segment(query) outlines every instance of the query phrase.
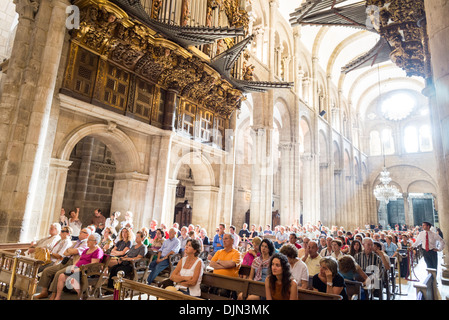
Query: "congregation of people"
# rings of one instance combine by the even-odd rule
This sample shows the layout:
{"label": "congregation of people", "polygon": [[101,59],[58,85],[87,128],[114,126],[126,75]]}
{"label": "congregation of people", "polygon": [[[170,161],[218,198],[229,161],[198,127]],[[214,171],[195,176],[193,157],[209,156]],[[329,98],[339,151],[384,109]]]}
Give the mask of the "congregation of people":
{"label": "congregation of people", "polygon": [[[126,276],[132,272],[131,262],[147,256],[148,250],[153,252],[146,283],[151,285],[157,276],[169,266],[171,256],[178,254],[182,257],[170,275],[173,285],[169,288],[200,298],[202,290],[218,290],[217,294],[242,300],[242,293],[204,287],[201,282],[204,272],[259,281],[265,284],[265,297],[250,295],[245,299],[290,300],[298,299],[298,288],[340,295],[344,301],[348,299],[345,280],[357,280],[366,285],[371,281],[370,274],[391,268],[390,257],[397,257],[402,252],[416,254],[416,249],[420,244],[428,253],[423,256],[428,265],[434,263],[436,252],[443,250],[445,244],[441,231],[426,222],[419,226],[412,227],[402,226],[387,227],[368,225],[350,231],[338,226],[326,227],[319,221],[315,224],[308,223],[301,225],[260,226],[244,224],[238,232],[236,227],[220,223],[211,235],[200,225],[179,226],[177,222],[168,228],[154,219],[148,227],[135,227],[132,212],[125,212],[125,220],[119,221],[120,212],[113,212],[107,219],[99,209],[95,209],[89,224],[84,227],[79,218],[79,209],[71,210],[68,217],[62,208],[59,222],[52,223],[47,237],[31,243],[26,254],[38,258],[43,250],[49,253],[49,258],[40,269],[38,286],[41,290],[36,299],[48,298],[58,300],[65,287],[80,292],[79,269],[82,265],[103,261],[106,256],[110,257],[107,267],[106,287],[113,289],[115,276],[122,270]],[[402,259],[401,275],[407,278],[410,267],[406,259]],[[238,272],[244,266],[251,271],[247,274]],[[207,253],[206,258],[199,258],[203,251]]]}

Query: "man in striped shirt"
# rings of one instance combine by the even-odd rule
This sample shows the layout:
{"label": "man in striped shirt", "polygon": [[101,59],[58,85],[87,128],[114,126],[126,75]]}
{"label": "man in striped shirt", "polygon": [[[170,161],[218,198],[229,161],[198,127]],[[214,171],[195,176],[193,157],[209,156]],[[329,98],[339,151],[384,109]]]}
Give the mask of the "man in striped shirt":
{"label": "man in striped shirt", "polygon": [[388,270],[390,268],[390,264],[383,255],[378,255],[374,250],[374,243],[372,239],[367,237],[363,239],[362,243],[364,250],[363,252],[357,253],[354,257],[357,263],[365,273],[369,273],[378,272],[377,275],[381,280],[382,271],[383,267]]}

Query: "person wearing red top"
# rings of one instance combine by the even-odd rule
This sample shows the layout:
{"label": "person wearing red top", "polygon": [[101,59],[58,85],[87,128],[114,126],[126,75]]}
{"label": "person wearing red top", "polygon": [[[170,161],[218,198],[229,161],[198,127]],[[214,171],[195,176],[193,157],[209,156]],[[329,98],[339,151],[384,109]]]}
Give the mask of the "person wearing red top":
{"label": "person wearing red top", "polygon": [[73,265],[67,267],[65,272],[60,274],[58,278],[57,289],[56,293],[53,293],[49,300],[60,300],[64,288],[66,285],[69,289],[73,289],[79,293],[80,287],[80,275],[79,268],[84,265],[92,263],[97,263],[101,261],[104,255],[103,251],[99,246],[100,240],[101,242],[101,237],[98,233],[94,233],[88,237],[87,243],[87,247],[80,256],[75,256]]}
{"label": "person wearing red top", "polygon": [[297,249],[301,249],[303,247],[298,243],[297,242],[298,239],[296,233],[292,233],[294,232],[290,233],[289,238],[289,243],[293,244]]}

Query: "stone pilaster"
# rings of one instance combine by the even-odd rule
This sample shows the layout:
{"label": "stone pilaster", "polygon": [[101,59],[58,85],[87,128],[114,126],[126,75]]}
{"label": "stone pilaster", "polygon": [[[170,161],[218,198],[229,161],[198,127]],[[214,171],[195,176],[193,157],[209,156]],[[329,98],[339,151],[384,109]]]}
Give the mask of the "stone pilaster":
{"label": "stone pilaster", "polygon": [[[429,45],[429,50],[431,54],[431,62],[433,77],[432,81],[428,81],[428,96],[430,96],[430,110],[433,129],[433,141],[438,169],[438,184],[439,190],[438,199],[440,226],[444,235],[449,234],[449,215],[447,211],[449,207],[449,166],[449,93],[447,89],[449,86],[449,57],[447,53],[447,49],[449,41],[449,24],[447,20],[447,13],[449,10],[449,2],[445,0],[424,0],[425,7]],[[444,263],[446,267],[449,265],[449,246],[446,245],[444,252]],[[449,278],[449,273],[447,269],[443,273],[445,278]],[[434,86],[434,95],[431,93]]]}
{"label": "stone pilaster", "polygon": [[39,8],[37,12],[37,1],[17,0],[16,5],[20,16],[18,30],[12,53],[14,57],[5,84],[4,91],[9,91],[10,86],[17,86],[9,94],[2,96],[0,104],[3,118],[1,122],[1,133],[6,139],[2,141],[0,158],[2,173],[0,184],[0,212],[9,218],[8,227],[8,241],[30,241],[38,232],[38,223],[43,204],[41,190],[46,188],[41,184],[43,176],[47,176],[49,158],[42,156],[45,150],[51,111],[64,40],[67,31],[65,27],[66,17],[65,11],[70,2],[63,0],[43,0],[39,2]]}
{"label": "stone pilaster", "polygon": [[262,225],[271,224],[272,207],[273,177],[272,144],[272,129],[264,127],[253,127],[251,132],[253,139],[253,144],[251,186],[251,204],[250,208],[251,212],[251,224]]}

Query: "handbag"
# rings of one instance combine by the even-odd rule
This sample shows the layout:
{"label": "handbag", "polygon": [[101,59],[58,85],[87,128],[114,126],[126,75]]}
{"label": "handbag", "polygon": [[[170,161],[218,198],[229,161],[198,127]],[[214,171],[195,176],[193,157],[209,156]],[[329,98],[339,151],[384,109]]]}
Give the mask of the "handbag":
{"label": "handbag", "polygon": [[65,264],[70,260],[71,256],[67,256],[63,258],[61,262],[61,264]]}
{"label": "handbag", "polygon": [[34,254],[34,258],[37,260],[43,261],[44,262],[43,265],[45,265],[51,263],[51,255],[50,250],[46,248],[36,247],[35,250]]}

